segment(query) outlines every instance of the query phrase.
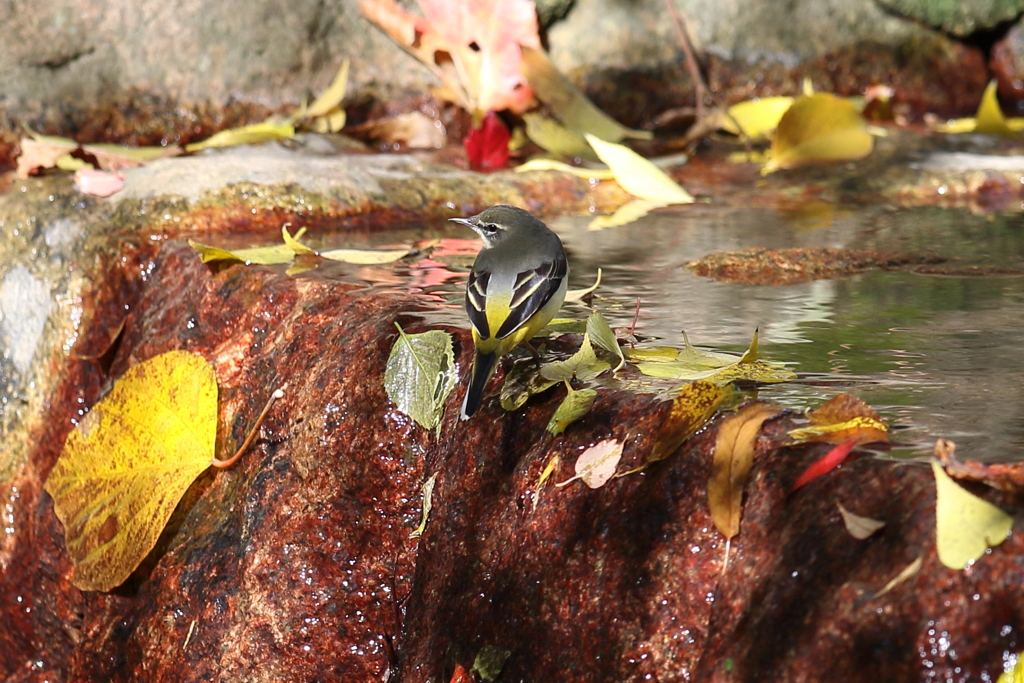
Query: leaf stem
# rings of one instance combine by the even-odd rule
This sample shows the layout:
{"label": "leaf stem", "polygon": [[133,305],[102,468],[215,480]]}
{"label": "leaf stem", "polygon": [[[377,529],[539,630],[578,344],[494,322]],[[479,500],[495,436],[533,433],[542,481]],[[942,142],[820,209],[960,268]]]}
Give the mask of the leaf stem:
{"label": "leaf stem", "polygon": [[223,460],[214,457],[211,463],[212,467],[221,469],[229,467],[236,463],[252,443],[261,425],[268,413],[270,409],[276,401],[284,396],[284,386],[274,391],[271,395],[250,431],[242,444],[231,458]]}

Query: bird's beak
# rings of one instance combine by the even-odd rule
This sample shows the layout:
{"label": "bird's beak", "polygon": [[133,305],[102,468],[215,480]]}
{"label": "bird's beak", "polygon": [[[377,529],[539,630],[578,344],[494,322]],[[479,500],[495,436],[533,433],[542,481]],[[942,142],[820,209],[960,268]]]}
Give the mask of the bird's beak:
{"label": "bird's beak", "polygon": [[450,221],[458,223],[466,226],[471,228],[475,228],[474,224],[470,218],[451,218]]}

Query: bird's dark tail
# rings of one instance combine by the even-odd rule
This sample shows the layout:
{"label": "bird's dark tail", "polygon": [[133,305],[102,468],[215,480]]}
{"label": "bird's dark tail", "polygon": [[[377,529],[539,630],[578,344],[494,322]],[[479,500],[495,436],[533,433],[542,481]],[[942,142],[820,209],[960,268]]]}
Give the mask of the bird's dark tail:
{"label": "bird's dark tail", "polygon": [[461,419],[466,420],[476,412],[480,405],[486,385],[497,364],[499,357],[497,353],[483,353],[477,352],[474,361],[469,385],[461,411]]}

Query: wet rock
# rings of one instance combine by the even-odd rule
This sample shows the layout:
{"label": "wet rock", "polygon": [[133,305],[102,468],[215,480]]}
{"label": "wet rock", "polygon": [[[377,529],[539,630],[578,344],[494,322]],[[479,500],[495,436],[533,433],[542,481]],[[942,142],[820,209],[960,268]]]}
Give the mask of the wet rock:
{"label": "wet rock", "polygon": [[910,18],[946,32],[959,36],[968,36],[972,33],[995,29],[999,24],[1017,19],[1024,11],[1024,4],[1016,0],[978,0],[949,2],[920,0],[877,0],[882,7],[896,14]]}

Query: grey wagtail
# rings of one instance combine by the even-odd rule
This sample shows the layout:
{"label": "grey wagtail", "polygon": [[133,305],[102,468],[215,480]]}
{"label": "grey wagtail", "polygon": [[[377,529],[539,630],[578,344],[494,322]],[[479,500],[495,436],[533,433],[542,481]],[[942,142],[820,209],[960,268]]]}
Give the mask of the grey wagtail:
{"label": "grey wagtail", "polygon": [[468,279],[465,306],[471,322],[475,354],[469,387],[462,406],[461,419],[468,419],[479,409],[485,387],[500,358],[518,345],[528,341],[550,321],[563,303],[567,289],[568,264],[561,240],[543,222],[524,210],[509,205],[496,205],[473,217],[450,219],[475,230],[483,240],[483,247],[477,256]]}

